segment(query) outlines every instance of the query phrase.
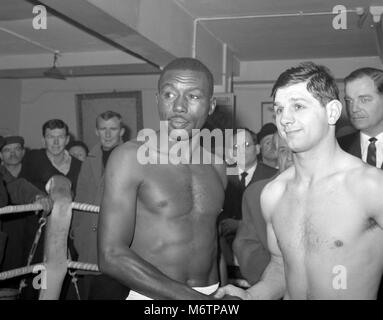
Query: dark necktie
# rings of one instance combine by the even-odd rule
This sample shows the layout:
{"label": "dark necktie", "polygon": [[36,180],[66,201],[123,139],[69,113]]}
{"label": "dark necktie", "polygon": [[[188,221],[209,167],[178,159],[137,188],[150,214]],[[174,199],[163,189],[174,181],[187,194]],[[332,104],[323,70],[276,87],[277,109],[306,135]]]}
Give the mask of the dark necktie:
{"label": "dark necktie", "polygon": [[369,139],[370,143],[368,147],[367,156],[366,162],[371,165],[376,167],[376,147],[375,142],[378,140],[374,137],[373,137]]}
{"label": "dark necktie", "polygon": [[249,174],[245,171],[241,173],[241,175],[240,182],[243,188],[246,188],[246,176]]}

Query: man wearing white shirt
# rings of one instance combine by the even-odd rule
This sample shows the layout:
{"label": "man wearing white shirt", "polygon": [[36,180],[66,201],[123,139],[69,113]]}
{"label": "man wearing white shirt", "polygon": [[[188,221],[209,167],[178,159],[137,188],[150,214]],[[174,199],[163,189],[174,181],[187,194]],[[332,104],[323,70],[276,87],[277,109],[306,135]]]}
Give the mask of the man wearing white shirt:
{"label": "man wearing white shirt", "polygon": [[347,152],[360,158],[365,162],[382,169],[383,155],[383,70],[371,68],[362,68],[354,71],[345,78],[345,98],[348,116],[352,124],[358,132],[344,136],[339,139],[340,146]]}
{"label": "man wearing white shirt", "polygon": [[[242,217],[242,197],[245,190],[250,184],[256,181],[269,178],[273,176],[277,173],[277,169],[268,166],[262,163],[257,161],[257,157],[260,151],[260,147],[255,133],[247,128],[243,128],[236,131],[233,137],[233,152],[232,157],[237,159],[236,167],[238,168],[238,174],[228,176],[228,185],[225,194],[225,200],[223,210],[218,219],[219,223],[220,239],[221,248],[223,252],[226,263],[229,266],[228,271],[228,278],[236,278],[240,275],[233,274],[232,270],[240,270],[237,268],[230,268],[230,266],[236,266],[232,252],[232,245],[240,221]],[[240,130],[245,130],[245,137],[244,141],[237,140],[237,134]]]}
{"label": "man wearing white shirt", "polygon": [[[375,165],[376,167],[380,168],[382,167],[383,157],[383,132],[381,132],[381,133],[373,137],[373,138],[377,139],[374,142],[376,151],[375,156],[376,154],[376,158]],[[368,148],[371,142],[372,137],[369,136],[361,132],[360,131],[361,153],[362,157],[361,157],[363,161],[368,163]]]}

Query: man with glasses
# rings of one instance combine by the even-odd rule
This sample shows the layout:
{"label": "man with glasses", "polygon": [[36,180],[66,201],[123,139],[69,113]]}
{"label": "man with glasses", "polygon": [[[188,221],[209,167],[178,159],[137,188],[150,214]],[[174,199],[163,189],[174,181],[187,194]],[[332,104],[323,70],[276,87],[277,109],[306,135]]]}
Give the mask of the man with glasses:
{"label": "man with glasses", "polygon": [[[232,244],[242,216],[242,196],[247,186],[256,181],[269,178],[273,176],[277,173],[277,169],[268,166],[262,163],[257,161],[257,157],[260,152],[260,146],[258,142],[257,136],[254,132],[247,128],[236,130],[233,137],[233,148],[231,157],[237,160],[236,165],[238,169],[238,174],[229,176],[228,180],[228,184],[225,195],[225,200],[223,210],[219,217],[220,242],[223,253],[228,269],[228,279],[237,279],[242,278],[239,272],[238,264],[235,261],[232,250]],[[244,141],[238,137],[240,131],[244,131],[245,137]]]}
{"label": "man with glasses", "polygon": [[[266,224],[263,218],[260,203],[260,195],[266,184],[273,180],[276,176],[270,178],[259,180],[247,188],[243,195],[242,206],[242,216],[233,245],[233,252],[238,262],[241,273],[245,279],[249,284],[253,285],[259,281],[264,270],[267,266],[270,260],[270,254],[268,250]],[[281,173],[293,165],[292,153],[287,144],[279,135],[276,131],[272,136],[275,147],[277,151],[277,163],[279,170],[277,174]]]}

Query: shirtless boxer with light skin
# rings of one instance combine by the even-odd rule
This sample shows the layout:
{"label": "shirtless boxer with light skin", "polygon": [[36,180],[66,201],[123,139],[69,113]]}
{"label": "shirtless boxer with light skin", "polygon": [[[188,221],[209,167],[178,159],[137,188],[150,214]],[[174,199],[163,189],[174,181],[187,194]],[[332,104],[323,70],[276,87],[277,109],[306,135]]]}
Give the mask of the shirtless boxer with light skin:
{"label": "shirtless boxer with light skin", "polygon": [[[261,281],[246,291],[230,286],[220,289],[216,297],[226,294],[236,295],[244,299],[270,299],[274,298],[295,299],[376,299],[377,292],[383,268],[383,198],[381,194],[383,189],[383,172],[367,164],[341,150],[335,138],[335,124],[340,116],[342,106],[338,99],[338,91],[335,81],[329,74],[327,68],[307,63],[288,70],[281,74],[273,88],[274,107],[276,115],[276,121],[279,133],[293,151],[294,166],[288,169],[267,185],[261,194],[261,206],[267,225],[268,243],[272,258],[262,277]],[[334,280],[339,274],[340,269],[343,273],[345,284],[339,288]]]}
{"label": "shirtless boxer with light skin", "polygon": [[[98,241],[99,251],[99,264],[101,271],[113,277],[132,289],[128,299],[215,299],[210,295],[218,288],[219,276],[218,271],[216,219],[222,208],[226,183],[224,165],[202,164],[141,164],[137,156],[138,149],[144,143],[136,140],[125,143],[113,151],[106,168],[105,189],[100,212]],[[192,129],[201,129],[207,118],[215,110],[215,101],[213,97],[213,77],[205,66],[197,60],[189,58],[179,58],[170,63],[163,71],[159,80],[159,91],[157,98],[160,120],[168,122],[169,136],[176,137],[186,131],[193,151],[199,144],[199,136],[192,137]],[[150,150],[151,156],[159,158],[163,156],[158,145],[157,150]],[[169,149],[176,143],[176,139],[169,138]],[[203,294],[196,291],[202,287]]]}

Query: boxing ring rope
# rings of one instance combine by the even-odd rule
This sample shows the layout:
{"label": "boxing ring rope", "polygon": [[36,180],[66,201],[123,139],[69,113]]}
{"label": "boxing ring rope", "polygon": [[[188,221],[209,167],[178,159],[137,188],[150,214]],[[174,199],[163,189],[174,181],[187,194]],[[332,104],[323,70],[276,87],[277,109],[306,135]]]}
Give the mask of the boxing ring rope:
{"label": "boxing ring rope", "polygon": [[[41,268],[45,268],[45,264],[43,263],[39,263],[32,265],[28,266],[14,269],[6,271],[0,273],[0,280],[5,280],[24,275],[31,273],[38,269],[41,270]],[[95,264],[85,263],[81,262],[68,260],[68,269],[73,269],[86,271],[90,271],[99,272],[99,267]]]}
{"label": "boxing ring rope", "polygon": [[[63,281],[68,269],[72,269],[99,272],[98,265],[68,260],[68,253],[67,242],[72,216],[72,209],[94,213],[98,213],[100,208],[94,205],[72,202],[70,181],[66,178],[62,176],[54,176],[51,180],[48,192],[53,201],[53,208],[51,213],[47,218],[46,229],[44,243],[44,262],[15,269],[6,271],[0,273],[0,281],[36,272],[36,270],[45,270],[47,289],[40,289],[39,300],[56,300],[59,298]],[[0,215],[12,214],[31,211],[37,211],[42,210],[41,204],[25,204],[27,205],[9,206],[0,208]]]}
{"label": "boxing ring rope", "polygon": [[76,209],[76,210],[89,212],[94,213],[99,213],[100,207],[98,206],[93,205],[89,204],[73,202],[72,205],[72,209]]}
{"label": "boxing ring rope", "polygon": [[16,277],[24,275],[31,273],[40,267],[45,267],[44,264],[36,264],[32,265],[10,270],[3,272],[0,273],[0,280],[5,280]]}
{"label": "boxing ring rope", "polygon": [[[26,205],[9,206],[5,206],[7,207],[0,208],[0,215],[19,213],[31,211],[37,211],[42,210],[42,206],[39,204],[24,204]],[[85,211],[93,213],[98,213],[99,211],[99,206],[97,206],[89,204],[82,203],[72,202],[72,209],[75,209],[81,211]]]}
{"label": "boxing ring rope", "polygon": [[26,212],[31,211],[37,211],[42,210],[42,206],[39,204],[24,204],[26,205],[9,206],[5,206],[7,207],[0,208],[0,215],[4,215],[9,214]]}

